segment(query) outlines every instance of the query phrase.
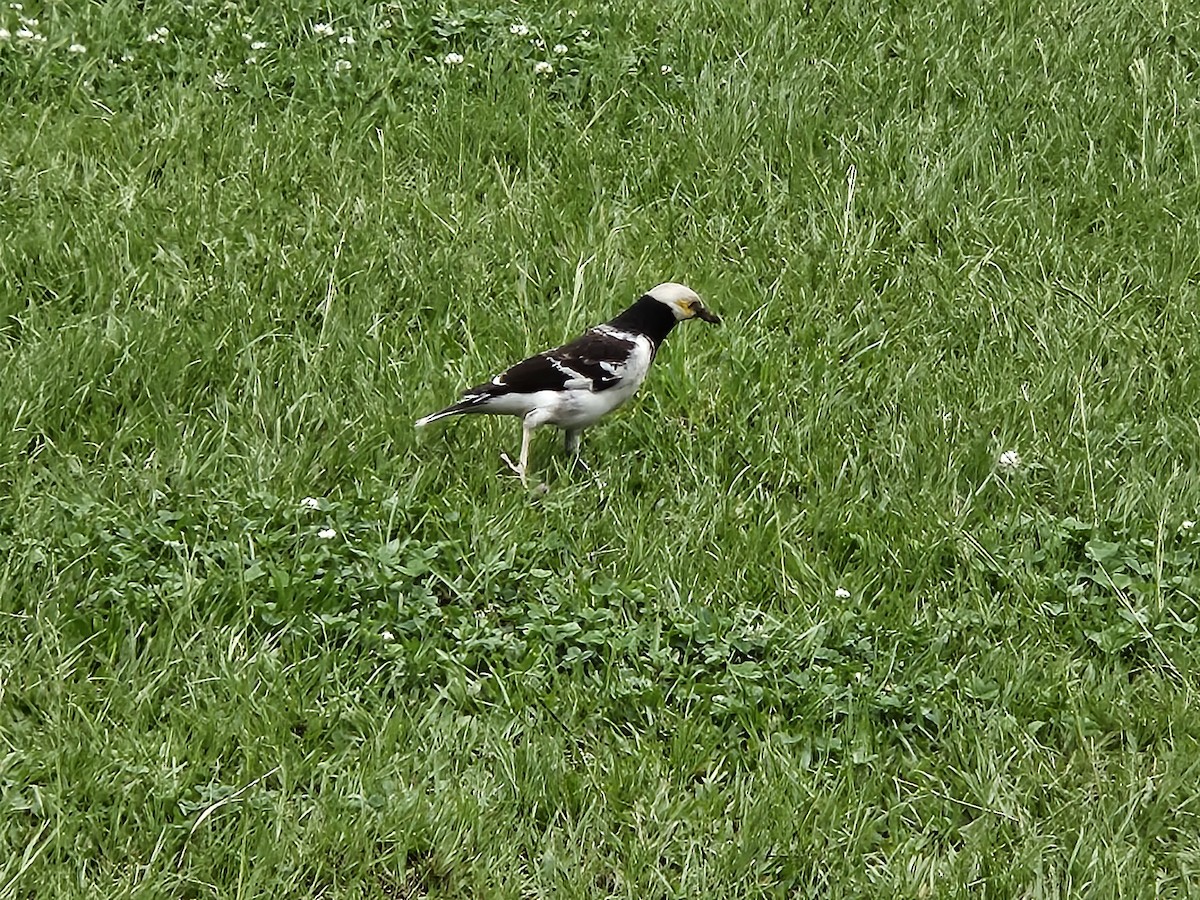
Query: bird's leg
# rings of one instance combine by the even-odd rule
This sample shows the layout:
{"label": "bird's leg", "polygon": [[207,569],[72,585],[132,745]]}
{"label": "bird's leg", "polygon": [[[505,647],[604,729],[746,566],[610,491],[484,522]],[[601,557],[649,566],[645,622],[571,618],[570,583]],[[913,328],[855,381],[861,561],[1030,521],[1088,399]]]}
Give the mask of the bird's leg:
{"label": "bird's leg", "polygon": [[564,448],[566,453],[575,457],[578,459],[580,452],[580,442],[582,429],[568,429],[565,431],[564,444]]}
{"label": "bird's leg", "polygon": [[518,464],[514,464],[506,453],[501,452],[501,458],[512,471],[520,477],[523,485],[527,486],[526,474],[533,427],[523,423],[523,432],[522,445]]}
{"label": "bird's leg", "polygon": [[570,455],[575,457],[575,467],[582,469],[590,475],[594,474],[591,467],[585,462],[580,454],[580,440],[583,436],[583,428],[567,428],[564,443],[566,450]]}
{"label": "bird's leg", "polygon": [[568,429],[565,433],[565,438],[564,442],[565,452],[573,457],[573,461],[575,466],[582,469],[587,472],[591,473],[591,469],[581,457],[580,452],[581,437],[583,429]]}
{"label": "bird's leg", "polygon": [[528,424],[523,424],[523,433],[519,464],[519,474],[523,485],[527,486],[526,474],[528,469],[528,460],[533,428]]}

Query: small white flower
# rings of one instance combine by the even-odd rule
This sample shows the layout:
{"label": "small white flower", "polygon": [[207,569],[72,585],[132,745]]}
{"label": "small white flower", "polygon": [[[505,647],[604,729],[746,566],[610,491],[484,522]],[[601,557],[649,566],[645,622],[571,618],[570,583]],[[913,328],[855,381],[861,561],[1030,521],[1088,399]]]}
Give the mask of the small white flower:
{"label": "small white flower", "polygon": [[47,39],[45,35],[41,33],[34,33],[32,36],[32,40],[37,43],[46,43]]}
{"label": "small white flower", "polygon": [[669,65],[662,65],[660,68],[660,74],[663,76],[668,76],[673,74],[673,67]]}
{"label": "small white flower", "polygon": [[543,39],[539,38],[535,38],[532,42],[535,47],[539,49],[545,49],[545,43]]}
{"label": "small white flower", "polygon": [[347,33],[339,37],[339,43],[344,45],[351,46],[355,44],[355,39],[351,33]]}
{"label": "small white flower", "polygon": [[573,9],[568,9],[567,14],[569,18],[576,18],[578,14],[577,10]]}
{"label": "small white flower", "polygon": [[1016,470],[1020,465],[1021,462],[1019,454],[1014,450],[1007,450],[1000,454],[998,461],[998,466],[1002,469],[1010,471]]}
{"label": "small white flower", "polygon": [[33,38],[34,34],[33,32],[26,28],[21,28],[16,31],[16,38],[26,40]]}
{"label": "small white flower", "polygon": [[553,67],[551,63],[547,61],[537,61],[532,68],[535,75],[549,75],[553,73]]}
{"label": "small white flower", "polygon": [[74,43],[69,46],[68,51],[73,54],[81,54],[86,53],[86,47],[80,43]]}
{"label": "small white flower", "polygon": [[121,61],[127,63],[133,61],[135,57],[131,52],[124,52],[121,57]]}
{"label": "small white flower", "polygon": [[849,599],[851,595],[850,591],[844,588],[839,586],[835,591],[835,597],[842,600]]}
{"label": "small white flower", "polygon": [[381,639],[385,642],[390,642],[394,641],[394,634],[390,630],[384,629],[380,634]]}
{"label": "small white flower", "polygon": [[315,510],[320,508],[320,502],[316,497],[306,496],[300,502],[300,506],[305,509]]}
{"label": "small white flower", "polygon": [[11,32],[6,28],[0,27],[0,41],[9,41],[11,38]]}
{"label": "small white flower", "polygon": [[511,34],[519,36],[527,36],[529,33],[529,29],[527,25],[523,24],[512,24],[509,29]]}
{"label": "small white flower", "polygon": [[1180,526],[1181,530],[1185,531],[1189,531],[1194,528],[1196,523],[1191,520],[1184,520]]}
{"label": "small white flower", "polygon": [[352,63],[348,60],[344,59],[338,59],[334,65],[335,72],[339,73],[343,73],[347,71],[352,67]]}
{"label": "small white flower", "polygon": [[332,36],[334,33],[334,29],[331,23],[315,23],[312,27],[313,32],[318,35],[325,36]]}
{"label": "small white flower", "polygon": [[586,38],[590,38],[591,34],[590,30],[586,29],[582,29],[580,32],[581,37]]}
{"label": "small white flower", "polygon": [[155,29],[155,33],[164,38],[170,33],[168,28],[164,26],[160,26]]}
{"label": "small white flower", "polygon": [[23,10],[23,4],[19,2],[13,2],[9,4],[11,10],[19,12]]}
{"label": "small white flower", "polygon": [[560,55],[566,54],[568,51],[568,47],[564,44],[560,43],[553,46],[553,53]]}
{"label": "small white flower", "polygon": [[245,58],[244,63],[246,65],[255,65],[257,62],[257,56],[249,56]]}
{"label": "small white flower", "polygon": [[318,531],[318,537],[324,540],[329,540],[334,538],[337,534],[336,530],[330,527]]}
{"label": "small white flower", "polygon": [[251,42],[250,47],[254,51],[260,51],[267,48],[268,45],[266,41],[258,40]]}
{"label": "small white flower", "polygon": [[152,32],[145,37],[145,42],[162,44],[165,43],[165,36],[161,35],[156,32]]}
{"label": "small white flower", "polygon": [[31,29],[36,28],[39,24],[39,20],[36,18],[20,16],[19,21],[26,27]]}
{"label": "small white flower", "polygon": [[241,34],[242,38],[248,42],[252,41],[253,37],[251,33],[247,32],[242,32]]}
{"label": "small white flower", "polygon": [[455,52],[451,52],[446,54],[443,60],[443,63],[448,66],[456,66],[461,64],[464,62],[464,58],[462,54]]}

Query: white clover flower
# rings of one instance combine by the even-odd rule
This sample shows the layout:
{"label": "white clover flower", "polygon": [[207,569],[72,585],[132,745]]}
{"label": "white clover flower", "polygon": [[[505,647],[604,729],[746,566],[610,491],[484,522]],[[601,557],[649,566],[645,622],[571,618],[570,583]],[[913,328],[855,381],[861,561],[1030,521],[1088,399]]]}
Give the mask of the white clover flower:
{"label": "white clover flower", "polygon": [[18,39],[27,40],[34,37],[34,33],[27,28],[21,28],[16,31],[16,36]]}
{"label": "white clover flower", "polygon": [[1191,531],[1195,527],[1196,523],[1191,520],[1185,520],[1181,522],[1180,529],[1184,531]]}
{"label": "white clover flower", "polygon": [[6,28],[0,27],[0,41],[9,41],[11,38],[11,32]]}
{"label": "white clover flower", "polygon": [[455,66],[460,65],[464,62],[464,58],[462,54],[455,52],[449,52],[443,59],[443,63],[448,66]]}
{"label": "white clover flower", "polygon": [[256,51],[260,51],[267,48],[268,44],[267,41],[257,40],[251,42],[250,46],[251,50]]}
{"label": "white clover flower", "polygon": [[26,27],[31,29],[35,28],[39,25],[39,21],[37,18],[20,16],[19,21]]}
{"label": "white clover flower", "polygon": [[336,530],[332,527],[328,527],[318,531],[318,537],[324,540],[329,540],[334,538],[337,534]]}
{"label": "white clover flower", "polygon": [[339,42],[343,45],[351,46],[355,44],[355,39],[352,33],[348,33],[339,37]]}
{"label": "white clover flower", "polygon": [[390,642],[394,641],[394,634],[389,630],[383,629],[380,634],[381,639],[385,642]]}
{"label": "white clover flower", "polygon": [[997,463],[1001,469],[1009,471],[1014,471],[1020,466],[1021,460],[1019,454],[1014,450],[1007,450],[1000,454]]}
{"label": "white clover flower", "polygon": [[660,68],[660,74],[663,76],[668,76],[674,73],[673,66],[663,64]]}
{"label": "white clover flower", "polygon": [[352,63],[348,60],[344,59],[338,59],[334,65],[334,71],[340,74],[347,71],[352,67]]}
{"label": "white clover flower", "polygon": [[553,53],[560,55],[566,54],[568,51],[568,47],[564,44],[560,43],[553,46]]}
{"label": "white clover flower", "polygon": [[37,43],[46,43],[47,39],[45,35],[41,33],[34,33],[32,36],[32,40]]}
{"label": "white clover flower", "polygon": [[83,54],[87,52],[87,47],[80,43],[74,43],[69,46],[68,51],[73,54]]}
{"label": "white clover flower", "polygon": [[131,52],[124,52],[121,57],[121,61],[127,63],[133,61],[135,57]]}
{"label": "white clover flower", "polygon": [[569,18],[576,18],[578,14],[577,10],[573,9],[568,9],[567,14]]}
{"label": "white clover flower", "polygon": [[145,38],[145,42],[152,43],[164,44],[166,39],[166,29],[161,29],[161,28],[148,34]]}
{"label": "white clover flower", "polygon": [[257,57],[252,55],[245,58],[243,63],[246,65],[254,65],[258,63]]}
{"label": "white clover flower", "polygon": [[553,67],[551,63],[547,61],[537,61],[532,68],[535,75],[549,75],[553,73]]}
{"label": "white clover flower", "polygon": [[332,36],[335,31],[331,23],[316,23],[311,27],[314,33],[321,36]]}
{"label": "white clover flower", "polygon": [[835,591],[835,597],[842,600],[849,599],[851,595],[850,591],[840,586]]}
{"label": "white clover flower", "polygon": [[9,4],[10,9],[19,12],[23,10],[23,4],[19,2],[13,2]]}
{"label": "white clover flower", "polygon": [[585,38],[585,39],[590,37],[591,33],[589,29],[582,29],[580,32],[581,37]]}
{"label": "white clover flower", "polygon": [[541,49],[545,49],[545,43],[543,39],[539,38],[534,38],[532,43],[536,48]]}
{"label": "white clover flower", "polygon": [[510,34],[520,36],[527,36],[529,33],[529,29],[527,25],[518,23],[510,25]]}
{"label": "white clover flower", "polygon": [[309,496],[305,496],[300,502],[300,506],[305,509],[315,510],[320,508],[320,501],[316,498]]}

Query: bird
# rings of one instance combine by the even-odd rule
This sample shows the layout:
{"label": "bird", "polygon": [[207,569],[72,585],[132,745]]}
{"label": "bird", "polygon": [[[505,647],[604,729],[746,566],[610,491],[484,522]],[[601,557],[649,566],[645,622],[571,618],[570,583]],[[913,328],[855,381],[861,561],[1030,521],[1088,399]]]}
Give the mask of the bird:
{"label": "bird", "polygon": [[649,290],[613,319],[590,328],[575,340],[520,361],[487,382],[470,388],[452,405],[416,420],[417,428],[447,417],[471,414],[513,415],[521,418],[523,431],[519,463],[514,465],[505,453],[501,456],[525,484],[533,432],[542,425],[553,425],[565,431],[564,451],[578,459],[582,432],[631,398],[642,384],[663,341],[679,322],[695,318],[717,325],[722,319],[706,307],[696,292],[681,283],[665,282]]}

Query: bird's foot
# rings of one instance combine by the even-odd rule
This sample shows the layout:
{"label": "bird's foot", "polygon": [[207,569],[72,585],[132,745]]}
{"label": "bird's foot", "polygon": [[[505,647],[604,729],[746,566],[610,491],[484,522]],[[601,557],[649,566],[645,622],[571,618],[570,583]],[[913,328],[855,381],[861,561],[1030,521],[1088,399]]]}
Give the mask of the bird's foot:
{"label": "bird's foot", "polygon": [[580,456],[576,456],[573,461],[575,467],[587,473],[602,490],[607,487],[606,482],[601,478],[597,474]]}
{"label": "bird's foot", "polygon": [[509,456],[505,452],[501,452],[500,456],[502,460],[520,479],[523,486],[528,487],[525,469],[521,466],[512,462]]}

